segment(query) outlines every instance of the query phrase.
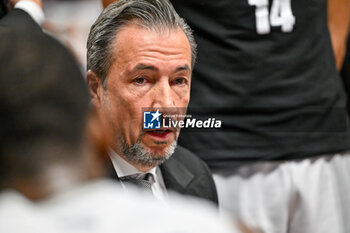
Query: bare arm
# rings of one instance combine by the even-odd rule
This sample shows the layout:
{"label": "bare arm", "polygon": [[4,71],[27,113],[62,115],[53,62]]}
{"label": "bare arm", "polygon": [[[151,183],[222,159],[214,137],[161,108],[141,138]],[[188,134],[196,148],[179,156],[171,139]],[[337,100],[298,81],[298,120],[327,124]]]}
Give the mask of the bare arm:
{"label": "bare arm", "polygon": [[333,49],[335,56],[337,68],[339,71],[344,61],[345,54],[346,50],[346,43],[350,25],[350,0],[328,0],[328,25],[331,37]]}

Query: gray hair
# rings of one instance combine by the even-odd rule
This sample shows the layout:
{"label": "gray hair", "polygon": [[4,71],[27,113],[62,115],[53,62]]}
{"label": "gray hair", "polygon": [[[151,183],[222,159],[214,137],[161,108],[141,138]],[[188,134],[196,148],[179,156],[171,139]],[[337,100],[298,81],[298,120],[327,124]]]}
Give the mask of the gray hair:
{"label": "gray hair", "polygon": [[87,69],[94,71],[104,85],[110,67],[114,60],[113,54],[114,48],[114,42],[118,31],[129,23],[132,22],[144,27],[148,29],[152,29],[157,31],[161,31],[165,29],[176,29],[181,28],[185,34],[189,42],[191,49],[191,64],[193,69],[196,57],[196,48],[197,46],[191,30],[184,20],[184,19],[179,16],[171,4],[168,0],[122,0],[110,4],[101,14],[91,28],[87,43]]}

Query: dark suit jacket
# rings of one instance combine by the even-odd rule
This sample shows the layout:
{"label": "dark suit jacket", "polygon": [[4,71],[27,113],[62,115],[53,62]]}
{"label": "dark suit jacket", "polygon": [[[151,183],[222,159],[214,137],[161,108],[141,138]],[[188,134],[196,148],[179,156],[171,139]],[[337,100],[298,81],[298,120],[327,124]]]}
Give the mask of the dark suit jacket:
{"label": "dark suit jacket", "polygon": [[25,36],[25,35],[30,36],[37,33],[42,33],[42,30],[40,26],[33,20],[29,14],[24,11],[20,9],[16,9],[11,10],[5,17],[1,18],[0,23],[0,32],[1,34],[5,33],[14,32],[20,33]]}
{"label": "dark suit jacket", "polygon": [[[160,166],[165,185],[168,190],[172,190],[185,195],[190,195],[196,197],[205,199],[218,204],[218,198],[215,184],[211,173],[207,165],[194,154],[188,150],[180,146],[178,146],[173,155],[166,161]],[[118,180],[116,173],[112,165],[111,164],[110,173],[110,177]]]}

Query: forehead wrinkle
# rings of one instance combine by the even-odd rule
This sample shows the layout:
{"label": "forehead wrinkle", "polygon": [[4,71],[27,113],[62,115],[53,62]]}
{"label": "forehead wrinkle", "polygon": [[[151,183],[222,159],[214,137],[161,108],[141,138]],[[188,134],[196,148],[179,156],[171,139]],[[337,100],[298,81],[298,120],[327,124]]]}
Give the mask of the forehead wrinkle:
{"label": "forehead wrinkle", "polygon": [[[134,47],[135,51],[144,50],[149,46],[154,47],[148,50],[157,52],[163,50],[162,53],[167,54],[174,53],[168,50],[173,49],[182,49],[187,50],[191,54],[190,46],[187,38],[183,31],[179,28],[176,30],[171,30],[173,29],[166,30],[161,33],[157,32],[146,35],[147,38],[132,36],[135,32],[143,31],[154,32],[153,30],[147,29],[140,27],[132,27],[136,24],[130,24],[120,29],[114,41],[115,42],[114,51],[117,52],[123,50],[119,47],[124,47],[119,43],[121,43],[120,38],[122,33],[129,30],[130,32],[127,34],[128,38],[125,42],[125,37],[123,43],[127,43],[127,47],[129,51],[131,43],[132,44],[136,45],[144,43],[142,47],[138,46]],[[155,44],[153,41],[148,39],[156,37],[166,39],[160,41],[167,41],[171,40],[177,41],[180,39],[179,36],[180,35],[185,39],[187,43],[182,44],[181,48],[170,48],[168,43],[165,47],[165,45],[159,44]],[[178,47],[178,43],[173,43],[176,44]]]}
{"label": "forehead wrinkle", "polygon": [[190,64],[190,60],[185,57],[183,53],[169,54],[163,54],[158,52],[152,51],[145,51],[134,56],[130,56],[132,57],[128,59],[126,69],[129,74],[142,70],[147,70],[152,71],[159,72],[162,65],[168,68],[175,67],[170,72],[174,73],[180,71],[187,70],[191,72]]}
{"label": "forehead wrinkle", "polygon": [[[129,72],[133,72],[139,70],[147,70],[158,71],[158,69],[155,65],[149,64],[153,62],[151,61],[156,61],[167,62],[172,59],[177,60],[187,60],[191,58],[186,59],[186,54],[183,53],[184,49],[179,48],[171,49],[165,47],[159,46],[159,48],[151,48],[136,46],[136,50],[134,54],[129,53],[125,53],[125,48],[121,48],[116,52],[114,61],[114,65],[123,64],[127,64]],[[181,66],[186,67],[189,71],[189,65],[187,61]],[[129,67],[136,61],[137,63],[135,67]],[[127,47],[128,51],[133,48]],[[117,60],[119,61],[116,64],[115,61]],[[153,47],[155,46],[149,45]]]}
{"label": "forehead wrinkle", "polygon": [[[138,35],[139,30],[148,32],[151,31],[135,25],[131,24],[121,29],[116,37],[114,41],[114,50],[113,55],[115,56],[114,63],[116,65],[120,65],[125,64],[126,66],[125,72],[131,73],[135,68],[132,66],[140,64],[147,66],[152,66],[156,69],[148,69],[154,71],[158,71],[159,67],[157,65],[158,62],[171,62],[176,65],[177,62],[179,65],[170,72],[174,72],[179,66],[183,66],[191,67],[191,52],[188,40],[186,36],[181,29],[177,30],[165,30],[169,33],[145,34],[140,33],[145,37]],[[154,43],[154,39],[162,41],[158,44]],[[186,43],[179,43],[178,40],[182,40],[185,39]],[[143,69],[144,67],[137,67]]]}
{"label": "forehead wrinkle", "polygon": [[[121,27],[118,31],[115,32],[113,43],[111,43],[111,49],[115,52],[117,52],[119,41],[120,34],[124,32],[122,31],[133,30],[133,31],[138,30],[152,32],[152,35],[157,35],[160,37],[170,37],[170,35],[175,34],[178,32],[182,32],[188,42],[188,39],[183,31],[180,27],[174,28],[165,27],[157,26],[148,27],[148,26],[141,24],[138,23],[138,20],[134,20],[130,22],[129,22]],[[142,38],[133,37],[129,38],[132,40],[136,39],[136,41],[140,41]],[[153,45],[155,44],[150,43]],[[130,40],[127,41],[130,42]]]}
{"label": "forehead wrinkle", "polygon": [[138,64],[133,68],[129,67],[131,68],[128,67],[127,72],[129,74],[131,74],[141,70],[147,70],[154,71],[158,71],[158,70],[155,66],[151,65],[146,65],[144,64],[140,63]]}

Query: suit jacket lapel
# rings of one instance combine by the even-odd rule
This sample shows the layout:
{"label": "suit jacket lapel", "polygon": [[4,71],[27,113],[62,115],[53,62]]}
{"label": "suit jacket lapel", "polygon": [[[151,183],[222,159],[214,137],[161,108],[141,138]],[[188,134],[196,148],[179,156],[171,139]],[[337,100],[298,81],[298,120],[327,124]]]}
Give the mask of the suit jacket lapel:
{"label": "suit jacket lapel", "polygon": [[[170,189],[181,192],[181,191],[185,191],[188,186],[193,179],[194,178],[194,174],[189,170],[180,162],[178,160],[175,151],[175,154],[169,159],[163,163],[160,167],[165,185],[167,189]],[[107,171],[107,176],[112,179],[115,180],[119,181],[119,179],[114,168],[112,161],[110,159],[110,161],[107,166],[108,166]]]}
{"label": "suit jacket lapel", "polygon": [[181,163],[177,160],[177,158],[174,154],[170,159],[163,163],[160,167],[164,181],[165,185],[167,189],[171,189],[177,191],[181,191],[185,190],[193,179],[194,178],[194,174],[189,170]]}
{"label": "suit jacket lapel", "polygon": [[109,161],[107,165],[107,177],[108,177],[114,180],[118,180],[119,182],[119,177],[118,177],[112,162],[109,156]]}

